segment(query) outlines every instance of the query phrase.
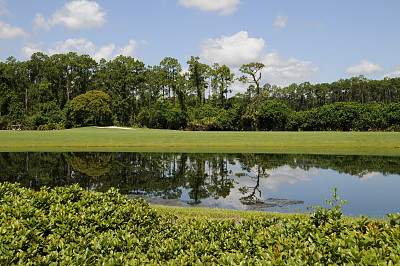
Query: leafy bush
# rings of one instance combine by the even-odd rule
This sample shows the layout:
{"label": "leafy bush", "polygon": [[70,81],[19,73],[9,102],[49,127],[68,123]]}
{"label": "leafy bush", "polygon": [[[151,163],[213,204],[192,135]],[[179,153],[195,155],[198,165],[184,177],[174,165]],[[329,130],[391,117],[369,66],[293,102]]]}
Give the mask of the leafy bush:
{"label": "leafy bush", "polygon": [[176,129],[174,130],[185,128],[186,124],[186,120],[184,112],[179,108],[175,107],[175,106],[168,102],[164,103],[158,100],[155,105],[151,109],[143,108],[138,115],[137,120],[140,125],[151,128],[168,129]]}
{"label": "leafy bush", "polygon": [[66,188],[51,189],[44,187],[39,192],[23,188],[16,184],[2,183],[0,187],[0,265],[16,264],[31,265],[67,264],[72,265],[82,264],[133,265],[240,265],[330,265],[334,264],[381,265],[392,265],[400,263],[400,214],[387,216],[391,221],[377,221],[362,217],[358,219],[342,219],[341,207],[345,202],[340,202],[335,190],[333,201],[326,201],[333,208],[327,209],[320,207],[312,208],[315,212],[310,216],[292,215],[290,219],[265,217],[257,219],[239,220],[179,219],[171,216],[161,216],[143,200],[130,200],[112,189],[105,193],[86,191],[76,185]]}
{"label": "leafy bush", "polygon": [[387,128],[386,131],[393,132],[400,132],[400,125],[396,124],[397,125],[393,125]]}
{"label": "leafy bush", "polygon": [[140,253],[135,244],[141,238],[146,238],[149,232],[156,230],[161,220],[146,202],[129,200],[120,195],[114,188],[105,193],[85,191],[76,185],[66,188],[56,188],[52,190],[45,187],[38,192],[20,187],[16,184],[4,183],[0,185],[0,206],[1,214],[0,221],[1,225],[0,236],[1,241],[0,264],[5,265],[21,263],[26,264],[33,263],[48,264],[56,262],[62,262],[66,264],[90,264],[101,261],[113,261],[118,264],[124,261],[126,249],[131,251],[130,256],[134,256],[135,251]]}
{"label": "leafy bush", "polygon": [[291,112],[291,111],[285,104],[277,102],[273,100],[264,101],[257,113],[257,115],[259,122],[259,130],[284,130],[287,123],[288,118]]}
{"label": "leafy bush", "polygon": [[65,129],[65,126],[63,124],[59,123],[48,123],[50,124],[41,125],[36,129],[39,130],[61,130]]}

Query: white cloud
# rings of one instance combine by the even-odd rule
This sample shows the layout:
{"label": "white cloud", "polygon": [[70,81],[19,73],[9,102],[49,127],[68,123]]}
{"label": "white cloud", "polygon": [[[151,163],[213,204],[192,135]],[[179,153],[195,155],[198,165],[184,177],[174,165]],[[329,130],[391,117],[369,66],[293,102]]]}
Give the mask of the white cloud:
{"label": "white cloud", "polygon": [[231,14],[236,11],[241,3],[241,1],[239,0],[179,0],[179,3],[184,6],[188,8],[192,8],[199,9],[206,12],[215,12],[219,14],[220,15],[227,15]]}
{"label": "white cloud", "polygon": [[[139,43],[147,43],[143,41],[130,40],[128,45],[122,47],[118,47],[113,43],[99,47],[99,48],[91,41],[85,38],[78,38],[72,39],[72,38],[62,42],[58,42],[54,43],[50,48],[45,49],[45,53],[50,55],[63,53],[74,52],[81,54],[87,54],[91,56],[94,60],[99,61],[103,58],[107,60],[113,59],[119,55],[129,56],[133,57],[135,53]],[[38,44],[29,44],[21,49],[21,53],[24,57],[29,58],[32,54],[36,52],[43,51]]]}
{"label": "white cloud", "polygon": [[100,28],[105,24],[106,20],[106,12],[104,12],[98,3],[94,1],[80,0],[75,0],[65,4],[64,7],[56,11],[50,18],[46,20],[42,14],[36,14],[33,24],[36,29],[43,29],[47,30],[53,27],[58,25],[63,26],[69,30],[74,31],[91,29]]}
{"label": "white cloud", "polygon": [[210,64],[216,62],[228,65],[232,67],[240,67],[242,64],[260,60],[262,59],[265,49],[265,42],[263,39],[249,38],[247,31],[241,31],[236,34],[232,36],[223,36],[218,39],[207,39],[203,41],[200,45],[201,55],[201,59],[206,61]]}
{"label": "white cloud", "polygon": [[103,58],[107,60],[111,59],[113,57],[113,53],[115,49],[115,44],[111,43],[111,44],[100,47],[97,52],[94,52],[93,56],[92,56],[94,60],[98,61],[98,62]]}
{"label": "white cloud", "polygon": [[12,39],[17,38],[24,37],[28,36],[28,33],[21,28],[12,26],[1,21],[0,22],[0,39]]}
{"label": "white cloud", "polygon": [[320,71],[320,69],[312,64],[312,62],[308,61],[302,61],[298,59],[294,58],[285,59],[279,56],[277,51],[273,51],[273,52],[266,54],[262,61],[265,65],[262,72],[263,81],[271,84],[272,85],[284,85],[286,86],[292,83],[300,83],[306,81],[312,81],[314,74]]}
{"label": "white cloud", "polygon": [[276,19],[275,18],[274,26],[279,27],[277,28],[282,28],[286,27],[287,21],[287,16],[282,15],[278,15]]}
{"label": "white cloud", "polygon": [[384,70],[381,66],[378,65],[373,63],[366,60],[362,60],[360,64],[349,67],[346,71],[347,74],[355,75],[359,75],[363,74],[367,75],[376,73],[381,72]]}
{"label": "white cloud", "polygon": [[34,29],[39,30],[50,30],[52,26],[51,23],[47,22],[43,15],[39,13],[37,13],[33,21],[34,27]]}
{"label": "white cloud", "polygon": [[30,58],[32,54],[39,52],[42,52],[42,49],[40,48],[40,44],[33,44],[31,43],[21,48],[21,55],[26,58]]}
{"label": "white cloud", "polygon": [[[294,58],[285,59],[279,56],[277,51],[266,52],[266,46],[265,41],[261,38],[249,38],[247,31],[242,31],[232,36],[223,36],[217,39],[206,39],[199,45],[201,61],[202,60],[209,64],[215,63],[215,62],[229,66],[236,75],[241,75],[238,70],[241,65],[253,62],[260,62],[265,64],[265,67],[262,71],[262,83],[269,83],[273,85],[287,85],[293,83],[298,83],[306,81],[311,81],[315,73],[320,70],[308,61],[304,61]],[[240,92],[240,88],[236,86],[235,90]]]}
{"label": "white cloud", "polygon": [[136,49],[138,45],[138,42],[132,39],[133,40],[130,40],[129,44],[123,47],[118,48],[117,51],[117,55],[133,56]]}
{"label": "white cloud", "polygon": [[400,77],[400,67],[396,67],[395,69],[396,70],[392,72],[384,75],[383,78],[387,77],[388,78],[395,78]]}
{"label": "white cloud", "polygon": [[95,50],[95,45],[90,41],[84,38],[78,38],[76,39],[68,39],[64,42],[56,42],[53,46],[53,48],[49,48],[47,52],[51,55],[54,54],[67,53],[73,51],[71,52],[76,52],[80,54],[90,54],[94,52]]}

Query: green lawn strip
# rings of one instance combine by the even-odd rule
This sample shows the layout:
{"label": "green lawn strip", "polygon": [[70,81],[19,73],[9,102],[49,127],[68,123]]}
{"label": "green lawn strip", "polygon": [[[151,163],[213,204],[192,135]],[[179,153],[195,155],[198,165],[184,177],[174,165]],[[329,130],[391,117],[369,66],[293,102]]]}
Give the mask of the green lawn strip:
{"label": "green lawn strip", "polygon": [[121,151],[176,152],[216,152],[239,153],[291,153],[324,154],[355,154],[378,155],[400,155],[400,133],[394,132],[242,132],[195,132],[149,129],[141,129],[131,130],[88,127],[57,131],[0,131],[0,151]]}
{"label": "green lawn strip", "polygon": [[186,207],[174,206],[154,205],[150,205],[161,215],[166,215],[171,214],[178,217],[180,219],[198,219],[221,220],[232,220],[239,221],[243,220],[271,218],[288,219],[292,219],[296,217],[304,219],[308,217],[308,214],[290,213],[268,212],[258,211],[240,210],[220,209],[201,207]]}

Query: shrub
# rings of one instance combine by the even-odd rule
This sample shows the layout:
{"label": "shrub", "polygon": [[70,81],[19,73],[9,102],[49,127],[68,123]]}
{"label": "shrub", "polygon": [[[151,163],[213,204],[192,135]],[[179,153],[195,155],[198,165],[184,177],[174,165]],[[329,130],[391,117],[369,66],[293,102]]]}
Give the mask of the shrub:
{"label": "shrub", "polygon": [[65,129],[65,126],[63,124],[59,123],[48,123],[50,124],[41,125],[36,129],[39,130],[43,131],[47,130],[61,130]]}
{"label": "shrub", "polygon": [[104,193],[86,191],[76,185],[51,189],[45,187],[38,191],[22,188],[18,184],[0,183],[0,265],[47,265],[51,264],[84,265],[208,265],[342,265],[346,264],[369,265],[398,265],[400,261],[400,214],[388,215],[389,221],[375,221],[365,217],[349,220],[344,219],[340,208],[347,202],[339,201],[336,188],[333,201],[325,200],[332,208],[311,207],[315,212],[309,216],[294,215],[289,218],[271,218],[271,214],[257,219],[238,220],[182,219],[178,220],[171,216],[161,216],[143,200],[131,200],[112,189]]}

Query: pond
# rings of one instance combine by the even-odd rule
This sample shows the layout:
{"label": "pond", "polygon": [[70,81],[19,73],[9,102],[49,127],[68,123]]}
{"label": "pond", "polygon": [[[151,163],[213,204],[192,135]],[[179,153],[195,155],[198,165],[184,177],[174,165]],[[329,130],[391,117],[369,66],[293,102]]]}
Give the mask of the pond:
{"label": "pond", "polygon": [[346,216],[357,216],[361,214],[375,218],[384,218],[385,214],[400,212],[400,157],[376,156],[349,156],[286,154],[213,154],[191,153],[133,153],[79,152],[63,153],[13,152],[0,154],[0,182],[19,182],[22,186],[38,190],[42,187],[68,186],[75,183],[88,190],[106,191],[111,187],[117,187],[121,193],[133,198],[144,197],[149,203],[182,206],[203,206],[217,208],[287,212],[306,212],[308,206],[324,205],[324,198],[332,199],[332,189],[337,188],[340,199],[347,200],[349,204],[342,207]]}

